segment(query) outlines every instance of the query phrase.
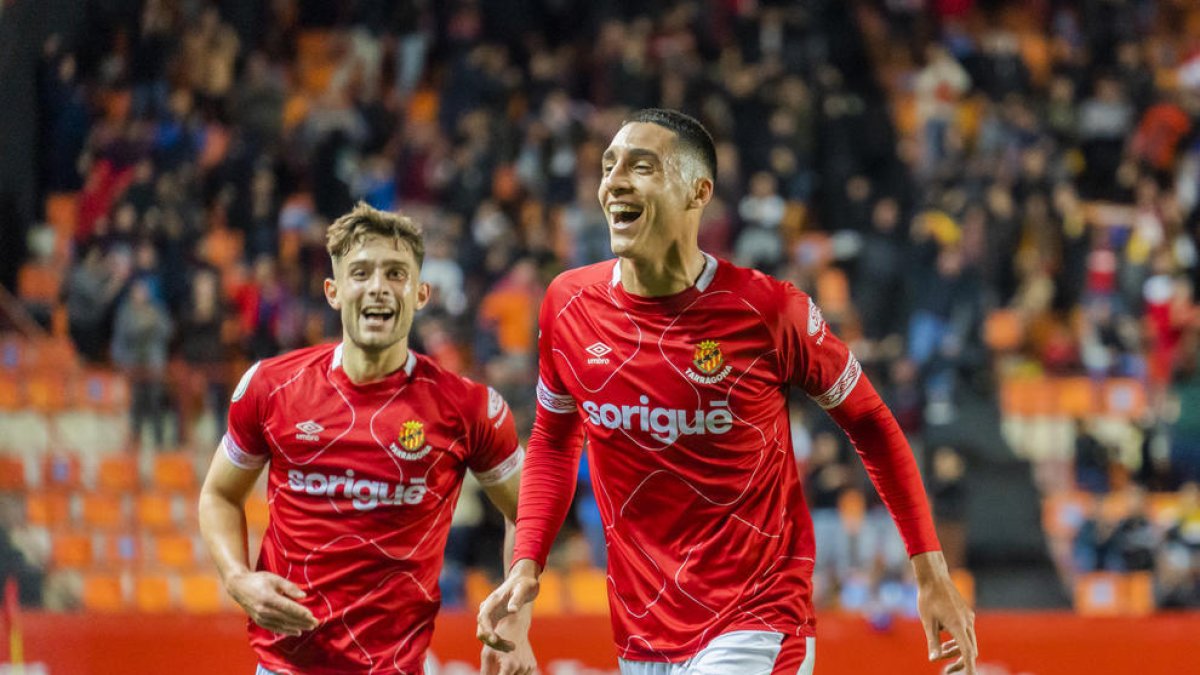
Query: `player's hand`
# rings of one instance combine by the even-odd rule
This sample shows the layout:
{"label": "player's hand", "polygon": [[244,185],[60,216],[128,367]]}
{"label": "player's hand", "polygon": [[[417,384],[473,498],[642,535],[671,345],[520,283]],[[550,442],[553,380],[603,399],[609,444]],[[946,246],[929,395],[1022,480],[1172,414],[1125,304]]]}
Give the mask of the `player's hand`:
{"label": "player's hand", "polygon": [[226,585],[229,593],[257,625],[273,632],[291,636],[299,636],[303,631],[315,629],[319,622],[309,609],[296,601],[306,596],[301,588],[284,578],[269,572],[259,571],[239,574],[229,578]]}
{"label": "player's hand", "polygon": [[[951,579],[943,557],[939,550],[914,556],[912,560],[918,584],[918,610],[927,638],[928,656],[931,661],[954,659],[952,663],[944,669],[944,673],[963,673],[967,675],[976,675],[975,666],[978,650],[974,626],[975,614],[959,594]],[[941,643],[941,631],[949,632],[951,639]]]}
{"label": "player's hand", "polygon": [[516,644],[502,637],[497,631],[497,627],[503,619],[518,612],[522,607],[535,599],[539,591],[539,567],[533,560],[523,559],[513,565],[507,579],[482,602],[477,617],[477,638],[486,645],[501,652],[513,652],[516,648]]}
{"label": "player's hand", "polygon": [[482,649],[481,658],[481,675],[535,675],[537,663],[527,637],[513,640],[514,649],[506,653],[485,645]]}

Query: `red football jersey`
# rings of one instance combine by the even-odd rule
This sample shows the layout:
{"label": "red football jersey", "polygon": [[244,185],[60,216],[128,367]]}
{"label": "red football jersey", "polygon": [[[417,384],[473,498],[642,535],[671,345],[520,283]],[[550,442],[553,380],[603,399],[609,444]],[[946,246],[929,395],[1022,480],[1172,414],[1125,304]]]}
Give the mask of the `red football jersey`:
{"label": "red football jersey", "polygon": [[[768,630],[808,637],[814,630],[810,585],[815,555],[811,524],[792,451],[787,396],[790,386],[800,387],[826,409],[836,408],[852,393],[861,376],[860,364],[827,326],[813,301],[794,286],[708,256],[705,269],[695,286],[671,297],[645,298],[627,293],[619,282],[620,264],[605,262],[562,274],[549,289],[542,311],[538,397],[542,415],[579,416],[588,439],[591,477],[607,534],[609,599],[619,657],[632,660],[677,661],[690,657],[714,637],[733,630]],[[523,535],[519,520],[517,558],[543,559],[540,542]]]}
{"label": "red football jersey", "polygon": [[233,396],[224,448],[231,461],[247,470],[269,465],[268,487],[269,521],[256,567],[286,577],[307,592],[302,602],[320,621],[318,628],[293,638],[267,631],[250,622],[250,641],[266,668],[279,673],[329,674],[353,672],[420,673],[440,602],[438,579],[452,515],[467,468],[485,485],[503,481],[519,469],[523,456],[508,407],[496,391],[443,370],[426,357],[410,355],[405,367],[384,379],[363,385],[354,384],[341,367],[341,346],[325,345],[300,350],[255,364],[242,379]]}

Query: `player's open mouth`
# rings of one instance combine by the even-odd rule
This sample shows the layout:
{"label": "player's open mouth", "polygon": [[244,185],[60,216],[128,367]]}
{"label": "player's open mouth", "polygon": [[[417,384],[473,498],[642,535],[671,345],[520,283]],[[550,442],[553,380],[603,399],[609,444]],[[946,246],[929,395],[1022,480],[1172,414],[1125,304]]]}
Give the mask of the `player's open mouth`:
{"label": "player's open mouth", "polygon": [[608,210],[611,225],[615,229],[621,230],[625,229],[640,218],[643,212],[643,207],[637,205],[622,203],[612,203],[608,205]]}
{"label": "player's open mouth", "polygon": [[362,309],[361,315],[364,323],[368,328],[382,328],[395,316],[396,312],[392,308],[374,307]]}

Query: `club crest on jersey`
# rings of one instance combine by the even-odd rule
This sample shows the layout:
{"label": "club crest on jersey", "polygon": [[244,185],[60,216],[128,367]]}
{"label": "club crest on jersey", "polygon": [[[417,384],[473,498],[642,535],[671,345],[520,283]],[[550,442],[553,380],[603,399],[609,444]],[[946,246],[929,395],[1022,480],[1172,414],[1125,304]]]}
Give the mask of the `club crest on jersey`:
{"label": "club crest on jersey", "polygon": [[421,459],[433,449],[430,445],[425,444],[425,434],[422,422],[413,420],[404,423],[398,437],[399,446],[395,443],[391,444],[389,449],[400,458],[411,461]]}
{"label": "club crest on jersey", "polygon": [[714,384],[723,380],[732,371],[732,366],[725,363],[724,357],[718,341],[712,340],[704,340],[695,345],[692,364],[695,368],[689,367],[686,372],[688,378],[700,384]]}

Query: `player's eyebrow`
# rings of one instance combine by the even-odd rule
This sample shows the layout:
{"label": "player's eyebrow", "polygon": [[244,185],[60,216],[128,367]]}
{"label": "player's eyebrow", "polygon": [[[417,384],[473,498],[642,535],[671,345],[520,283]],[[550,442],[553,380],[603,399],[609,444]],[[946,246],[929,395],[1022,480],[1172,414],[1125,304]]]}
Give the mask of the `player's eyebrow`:
{"label": "player's eyebrow", "polygon": [[[634,160],[647,158],[657,162],[661,161],[657,152],[649,149],[635,147],[627,149],[626,154],[630,160]],[[614,161],[619,153],[616,149],[610,148],[603,153],[602,158],[603,161]]]}

